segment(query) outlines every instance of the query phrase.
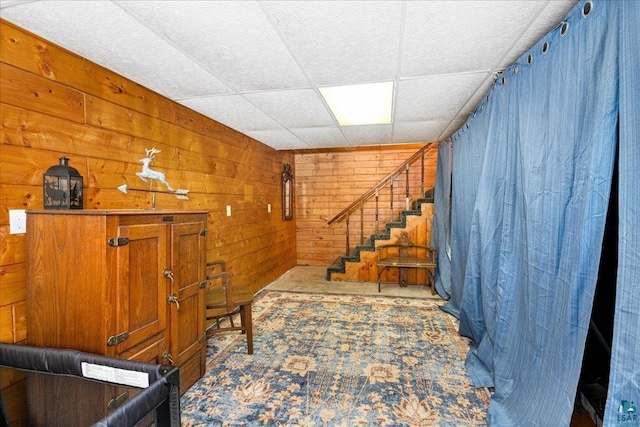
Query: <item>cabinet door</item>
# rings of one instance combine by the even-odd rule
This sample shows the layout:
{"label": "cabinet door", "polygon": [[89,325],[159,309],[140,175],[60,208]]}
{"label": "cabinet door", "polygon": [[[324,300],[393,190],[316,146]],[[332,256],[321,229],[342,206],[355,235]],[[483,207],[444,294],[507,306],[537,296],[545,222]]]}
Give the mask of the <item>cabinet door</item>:
{"label": "cabinet door", "polygon": [[[171,294],[177,298],[177,304],[170,304],[170,351],[175,362],[181,366],[181,391],[183,391],[204,374],[206,346],[205,329],[204,292],[206,254],[206,238],[202,232],[205,227],[204,221],[171,224],[171,263],[174,276]],[[185,369],[189,365],[193,369]]]}
{"label": "cabinet door", "polygon": [[120,353],[155,335],[164,336],[167,322],[167,296],[169,278],[165,277],[164,270],[168,268],[167,243],[167,226],[163,224],[138,224],[118,227],[118,236],[128,238],[128,243],[117,248],[117,284],[118,306],[117,313],[118,319],[116,323],[119,327],[118,334],[128,333],[128,337],[122,343],[118,344],[116,353]]}
{"label": "cabinet door", "polygon": [[[27,344],[44,347],[71,348],[87,352],[102,354],[110,350],[113,356],[113,349],[106,347],[107,338],[112,334],[113,324],[106,326],[113,317],[115,302],[107,282],[105,250],[106,242],[104,219],[100,216],[78,215],[68,215],[62,212],[42,214],[29,213],[27,240],[27,285],[26,312],[28,329]],[[2,329],[11,327],[11,322],[7,324],[0,320]],[[4,290],[0,284],[0,295]],[[6,306],[8,312],[12,306]],[[4,239],[0,245],[4,247]]]}

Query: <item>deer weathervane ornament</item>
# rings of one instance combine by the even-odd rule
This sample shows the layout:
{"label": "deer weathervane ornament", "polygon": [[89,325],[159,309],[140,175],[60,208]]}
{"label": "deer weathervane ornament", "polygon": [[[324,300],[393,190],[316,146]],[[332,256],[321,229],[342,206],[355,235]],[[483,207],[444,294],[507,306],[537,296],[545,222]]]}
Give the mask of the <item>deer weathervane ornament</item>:
{"label": "deer weathervane ornament", "polygon": [[151,149],[145,149],[147,157],[139,160],[139,162],[143,164],[142,168],[142,172],[137,172],[136,175],[141,178],[144,182],[148,182],[147,178],[150,179],[159,181],[166,186],[169,192],[173,192],[174,191],[166,180],[163,172],[154,171],[149,167],[150,163],[154,160],[155,154],[159,153],[162,151],[155,149],[155,147]]}
{"label": "deer weathervane ornament", "polygon": [[[137,191],[152,192],[152,208],[155,209],[156,193],[168,193],[175,194],[178,199],[188,200],[187,194],[190,190],[182,189],[178,189],[174,190],[165,179],[165,173],[151,169],[149,166],[154,159],[156,154],[162,151],[155,148],[145,149],[146,153],[146,157],[139,160],[142,165],[142,172],[136,172],[136,175],[143,181],[150,184],[150,190],[140,189],[130,189],[126,183],[118,187],[119,190],[126,194],[130,190]],[[167,191],[152,190],[151,188],[153,180],[156,180],[163,184],[167,189]]]}

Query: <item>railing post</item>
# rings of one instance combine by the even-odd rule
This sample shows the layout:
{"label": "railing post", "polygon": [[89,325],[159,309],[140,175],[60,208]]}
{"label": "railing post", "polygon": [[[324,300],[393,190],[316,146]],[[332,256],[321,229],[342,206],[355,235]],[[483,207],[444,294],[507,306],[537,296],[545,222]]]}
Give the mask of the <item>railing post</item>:
{"label": "railing post", "polygon": [[350,238],[349,234],[350,234],[349,226],[350,220],[349,221],[349,216],[347,216],[346,221],[346,256],[349,256],[350,254]]}
{"label": "railing post", "polygon": [[421,158],[421,193],[420,198],[426,197],[425,196],[425,156],[423,151]]}
{"label": "railing post", "polygon": [[391,180],[390,185],[390,217],[389,222],[392,222],[393,220],[393,189],[394,185],[393,184],[393,180]]}
{"label": "railing post", "polygon": [[376,189],[375,194],[375,233],[378,234],[379,232],[379,211],[378,207],[379,197],[379,193],[378,189]]}
{"label": "railing post", "polygon": [[410,206],[409,207],[410,202],[409,183],[409,164],[406,164],[405,169],[405,176],[406,180],[405,189],[405,210],[409,210]]}
{"label": "railing post", "polygon": [[364,246],[364,205],[362,201],[360,204],[360,235],[361,233],[360,244]]}

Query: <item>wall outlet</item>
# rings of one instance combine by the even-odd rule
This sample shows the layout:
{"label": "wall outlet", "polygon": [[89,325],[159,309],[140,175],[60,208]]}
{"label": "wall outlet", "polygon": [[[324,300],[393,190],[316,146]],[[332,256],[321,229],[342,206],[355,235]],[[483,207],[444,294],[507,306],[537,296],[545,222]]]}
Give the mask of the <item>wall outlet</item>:
{"label": "wall outlet", "polygon": [[9,210],[10,228],[10,234],[17,234],[26,233],[26,211],[23,209],[19,209],[15,210]]}
{"label": "wall outlet", "polygon": [[268,204],[267,207],[268,213],[271,213],[271,204]]}

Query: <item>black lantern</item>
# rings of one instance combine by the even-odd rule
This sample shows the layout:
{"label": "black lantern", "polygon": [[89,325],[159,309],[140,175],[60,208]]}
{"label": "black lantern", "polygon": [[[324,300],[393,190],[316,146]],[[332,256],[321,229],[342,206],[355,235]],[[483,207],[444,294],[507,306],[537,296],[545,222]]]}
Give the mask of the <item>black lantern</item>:
{"label": "black lantern", "polygon": [[43,185],[44,209],[83,209],[83,178],[75,168],[68,166],[69,158],[61,157],[59,165],[56,165],[49,168],[43,177]]}

